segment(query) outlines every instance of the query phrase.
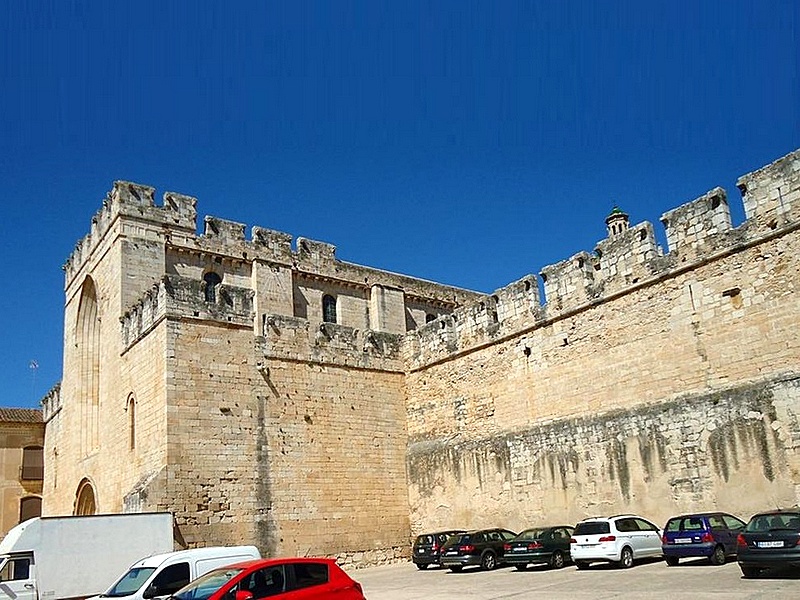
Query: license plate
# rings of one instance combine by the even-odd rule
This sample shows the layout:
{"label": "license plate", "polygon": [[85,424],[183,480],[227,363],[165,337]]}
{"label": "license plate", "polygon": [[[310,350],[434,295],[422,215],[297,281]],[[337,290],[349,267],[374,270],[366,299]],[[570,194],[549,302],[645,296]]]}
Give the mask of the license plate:
{"label": "license plate", "polygon": [[449,556],[456,555],[459,553],[456,551],[450,551],[446,553]]}
{"label": "license plate", "polygon": [[527,549],[523,547],[516,547],[515,549],[514,547],[514,552],[523,552]]}
{"label": "license plate", "polygon": [[676,538],[673,543],[680,544],[688,544],[692,542],[691,538]]}
{"label": "license plate", "polygon": [[783,541],[767,541],[765,542],[757,542],[757,548],[782,548],[784,545]]}
{"label": "license plate", "polygon": [[419,554],[423,554],[425,553],[425,549],[423,548],[419,548],[418,551]]}

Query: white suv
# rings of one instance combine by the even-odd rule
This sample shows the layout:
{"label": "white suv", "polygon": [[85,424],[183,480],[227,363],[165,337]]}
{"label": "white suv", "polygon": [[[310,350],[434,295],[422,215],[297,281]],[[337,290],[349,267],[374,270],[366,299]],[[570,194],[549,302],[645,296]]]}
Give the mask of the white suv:
{"label": "white suv", "polygon": [[584,569],[592,562],[602,561],[615,563],[622,568],[630,568],[635,560],[645,557],[662,557],[661,530],[651,522],[636,515],[617,515],[619,516],[589,518],[578,523],[573,533],[570,545],[571,558],[579,569]]}

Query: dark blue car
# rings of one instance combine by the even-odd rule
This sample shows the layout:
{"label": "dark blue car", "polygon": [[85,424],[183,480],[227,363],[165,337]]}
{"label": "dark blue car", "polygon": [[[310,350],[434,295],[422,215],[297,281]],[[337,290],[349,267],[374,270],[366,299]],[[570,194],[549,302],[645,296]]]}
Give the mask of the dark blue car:
{"label": "dark blue car", "polygon": [[713,565],[723,565],[726,561],[726,557],[737,555],[737,537],[746,524],[740,519],[727,513],[710,512],[671,517],[663,530],[662,549],[668,566],[676,566],[681,558],[696,557],[706,557]]}

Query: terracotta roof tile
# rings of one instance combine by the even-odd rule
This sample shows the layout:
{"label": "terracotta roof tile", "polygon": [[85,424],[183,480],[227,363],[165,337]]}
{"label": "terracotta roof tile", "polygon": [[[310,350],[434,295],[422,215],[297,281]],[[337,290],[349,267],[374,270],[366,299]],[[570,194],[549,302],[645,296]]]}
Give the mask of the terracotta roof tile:
{"label": "terracotta roof tile", "polygon": [[0,422],[23,423],[43,423],[42,409],[10,408],[0,407]]}

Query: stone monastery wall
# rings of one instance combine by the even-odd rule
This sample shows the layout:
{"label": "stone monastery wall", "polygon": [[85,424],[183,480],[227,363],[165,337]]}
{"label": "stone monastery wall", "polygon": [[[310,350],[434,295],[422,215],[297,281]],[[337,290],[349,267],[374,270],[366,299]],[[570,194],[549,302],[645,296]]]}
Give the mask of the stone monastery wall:
{"label": "stone monastery wall", "polygon": [[405,455],[406,446],[404,377],[400,349],[402,335],[480,294],[337,260],[334,246],[254,226],[248,240],[243,224],[206,216],[202,235],[196,234],[196,200],[167,192],[162,206],[155,206],[153,188],[118,181],[92,222],[92,231],[78,245],[65,265],[66,285],[64,378],[60,391],[46,398],[48,475],[45,484],[44,514],[162,510],[174,511],[183,542],[190,546],[254,542],[266,554],[331,554],[344,561],[373,562],[392,560],[406,553],[409,531]]}
{"label": "stone monastery wall", "polygon": [[502,525],[515,529],[545,521],[574,521],[588,515],[638,511],[660,522],[673,512],[714,506],[743,515],[766,506],[794,505],[800,493],[800,425],[800,342],[794,334],[800,322],[800,150],[740,179],[747,222],[732,228],[726,193],[719,188],[662,215],[669,251],[659,249],[651,223],[630,226],[621,210],[609,215],[609,236],[594,248],[542,269],[543,299],[534,274],[487,295],[339,261],[332,245],[255,226],[247,237],[244,224],[207,216],[198,235],[195,198],[168,192],[158,207],[151,187],[118,181],[66,264],[64,380],[43,402],[46,424],[44,514],[171,510],[187,545],[254,543],[266,554],[325,554],[353,563],[379,563],[408,556],[409,536],[427,528]]}
{"label": "stone monastery wall", "polygon": [[800,320],[800,152],[740,179],[748,222],[733,230],[724,191],[719,188],[662,216],[670,251],[662,256],[647,222],[600,242],[593,254],[583,253],[542,270],[546,302],[541,306],[532,275],[441,318],[406,338],[409,448],[408,455],[412,530],[457,526],[503,525],[513,529],[544,521],[574,522],[586,516],[636,511],[660,521],[679,511],[716,507],[745,515],[768,506],[796,504],[800,498],[797,413],[800,409],[800,341],[795,334]]}

